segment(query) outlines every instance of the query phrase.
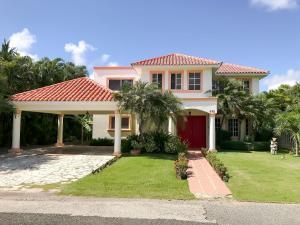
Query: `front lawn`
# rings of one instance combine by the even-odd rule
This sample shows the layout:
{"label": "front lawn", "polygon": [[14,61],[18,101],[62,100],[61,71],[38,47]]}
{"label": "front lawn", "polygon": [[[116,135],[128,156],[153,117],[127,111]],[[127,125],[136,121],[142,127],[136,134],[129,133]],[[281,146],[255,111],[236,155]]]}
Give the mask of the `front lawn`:
{"label": "front lawn", "polygon": [[231,175],[228,185],[233,194],[236,199],[241,200],[265,202],[300,202],[300,157],[296,157],[286,154],[281,153],[274,156],[267,152],[219,152],[218,156],[229,170],[229,174]]}
{"label": "front lawn", "polygon": [[147,155],[123,157],[116,162],[111,166],[105,169],[101,172],[94,175],[90,175],[72,183],[66,185],[62,187],[62,194],[84,196],[110,197],[133,198],[145,198],[168,199],[194,199],[193,195],[189,191],[187,180],[176,180],[174,166],[175,155],[159,154],[147,154]]}

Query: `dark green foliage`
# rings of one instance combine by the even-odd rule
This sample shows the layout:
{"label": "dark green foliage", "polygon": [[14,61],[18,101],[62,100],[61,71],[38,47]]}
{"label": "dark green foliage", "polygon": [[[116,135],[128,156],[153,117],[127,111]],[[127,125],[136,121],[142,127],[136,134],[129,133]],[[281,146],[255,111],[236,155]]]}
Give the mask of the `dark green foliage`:
{"label": "dark green foliage", "polygon": [[93,139],[90,141],[90,145],[93,146],[112,146],[114,145],[114,141],[113,139],[105,138],[100,138],[96,139]]}
{"label": "dark green foliage", "polygon": [[246,151],[250,150],[246,142],[240,141],[225,141],[220,144],[221,149],[226,150],[237,150]]}
{"label": "dark green foliage", "polygon": [[212,152],[207,152],[206,158],[210,164],[223,181],[228,182],[230,177],[226,167],[225,166],[222,161],[218,158],[216,153]]}
{"label": "dark green foliage", "polygon": [[[16,51],[16,49],[10,48],[8,41],[4,41],[0,50],[0,147],[4,146],[9,147],[11,144],[12,120],[12,111],[8,101],[9,96],[21,92],[80,77],[87,76],[87,69],[83,66],[77,66],[70,62],[66,62],[59,58],[52,59],[44,58],[36,62],[32,61],[31,57],[25,56],[20,56]],[[57,121],[57,115],[26,112],[22,112],[21,141],[21,145],[41,145],[56,143]],[[64,124],[64,138],[67,139],[72,136],[80,140],[80,135],[81,131],[79,123],[71,119],[65,117]]]}
{"label": "dark green foliage", "polygon": [[231,137],[231,135],[229,131],[224,130],[220,129],[222,130],[217,130],[216,135],[216,144],[219,146],[222,142],[227,141],[229,141]]}
{"label": "dark green foliage", "polygon": [[122,153],[129,153],[133,148],[132,142],[137,141],[139,140],[139,136],[137,135],[128,135],[126,139],[122,139],[121,142],[121,149]]}
{"label": "dark green foliage", "polygon": [[270,141],[273,136],[273,131],[270,129],[261,129],[257,134],[256,132],[255,141],[258,141],[263,142]]}
{"label": "dark green foliage", "polygon": [[166,153],[178,153],[183,152],[183,153],[187,152],[188,147],[186,143],[181,142],[180,138],[174,135],[168,133],[164,131],[153,131],[155,132],[150,132],[144,133],[138,136],[139,135],[131,135],[126,138],[127,139],[122,140],[122,152],[124,153],[131,152],[129,151],[133,149],[133,144],[138,144],[141,148],[142,151],[150,153],[154,152],[157,153],[161,152]]}
{"label": "dark green foliage", "polygon": [[251,145],[253,146],[253,150],[256,151],[268,151],[270,148],[270,142],[255,142]]}

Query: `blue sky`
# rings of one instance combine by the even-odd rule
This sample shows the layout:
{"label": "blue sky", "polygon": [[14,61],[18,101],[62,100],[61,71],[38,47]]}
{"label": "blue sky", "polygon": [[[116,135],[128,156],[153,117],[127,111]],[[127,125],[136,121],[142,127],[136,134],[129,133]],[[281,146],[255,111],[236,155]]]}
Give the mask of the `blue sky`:
{"label": "blue sky", "polygon": [[84,64],[89,67],[103,65],[127,65],[137,60],[153,57],[175,52],[225,61],[226,62],[257,67],[270,70],[270,77],[261,81],[261,89],[265,90],[273,87],[280,83],[289,83],[300,82],[300,9],[298,0],[233,0],[229,1],[211,0],[118,0],[91,0],[87,1],[55,0],[47,1],[23,0],[0,0],[1,9],[0,20],[0,41],[5,38],[10,39],[13,44],[23,55],[30,55],[35,58],[50,57],[61,57],[67,60],[71,60],[78,64]]}

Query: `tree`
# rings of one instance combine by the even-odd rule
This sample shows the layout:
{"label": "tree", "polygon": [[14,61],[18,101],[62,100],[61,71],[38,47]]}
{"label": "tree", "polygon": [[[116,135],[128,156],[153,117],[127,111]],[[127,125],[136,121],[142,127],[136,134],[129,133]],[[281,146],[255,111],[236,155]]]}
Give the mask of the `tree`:
{"label": "tree", "polygon": [[[1,46],[0,53],[0,147],[10,145],[12,125],[12,107],[9,103],[8,98],[13,94],[41,87],[76,78],[86,76],[88,73],[85,66],[77,66],[70,62],[66,62],[60,58],[51,59],[45,58],[35,62],[29,56],[20,56],[16,50],[16,49],[10,47],[9,41],[4,40]],[[22,115],[22,131],[21,140],[22,144],[49,144],[56,139],[56,119],[55,115],[24,112]],[[75,127],[71,130],[75,133],[69,135],[80,137],[80,129],[78,129],[78,122],[68,120],[65,125],[66,126]],[[50,130],[44,129],[46,126]]]}
{"label": "tree", "polygon": [[286,133],[290,135],[293,141],[295,148],[295,152],[296,156],[299,156],[300,138],[300,104],[296,104],[298,105],[288,107],[287,111],[282,113],[278,114],[275,119],[275,123],[276,125],[274,130],[277,135],[279,136],[283,134],[284,133]]}
{"label": "tree", "polygon": [[85,143],[84,142],[84,135],[85,131],[87,133],[91,133],[92,129],[92,125],[93,121],[92,120],[92,116],[87,114],[85,115],[78,115],[72,118],[76,119],[74,120],[77,121],[81,126],[81,144]]}
{"label": "tree", "polygon": [[250,96],[245,90],[244,92],[242,84],[239,80],[225,78],[221,78],[220,80],[219,78],[219,83],[220,87],[219,90],[213,90],[213,95],[217,97],[218,99],[218,113],[222,115],[221,124],[221,128],[226,117],[227,118],[239,118],[244,116],[246,112],[244,106],[246,105],[244,104],[247,100],[249,103],[249,99],[246,99]]}
{"label": "tree", "polygon": [[147,127],[154,127],[158,129],[163,129],[164,126],[169,117],[170,117],[175,121],[178,114],[181,109],[181,103],[178,98],[174,96],[171,92],[163,92],[154,84],[150,84],[143,82],[139,81],[132,86],[128,85],[124,85],[119,92],[114,94],[114,99],[118,102],[118,106],[121,111],[129,112],[136,115],[139,126],[139,132],[142,133],[146,130]]}

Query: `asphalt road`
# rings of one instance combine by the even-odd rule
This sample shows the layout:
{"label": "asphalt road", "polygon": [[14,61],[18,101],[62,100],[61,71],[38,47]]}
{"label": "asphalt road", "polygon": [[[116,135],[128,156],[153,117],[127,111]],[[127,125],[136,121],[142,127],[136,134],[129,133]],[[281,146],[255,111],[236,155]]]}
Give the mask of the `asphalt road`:
{"label": "asphalt road", "polygon": [[0,213],[0,224],[3,225],[63,225],[123,225],[208,225],[208,223],[193,222],[176,220],[149,219],[141,219],[119,218],[109,218],[93,216],[72,216],[68,215],[46,214],[34,214]]}

